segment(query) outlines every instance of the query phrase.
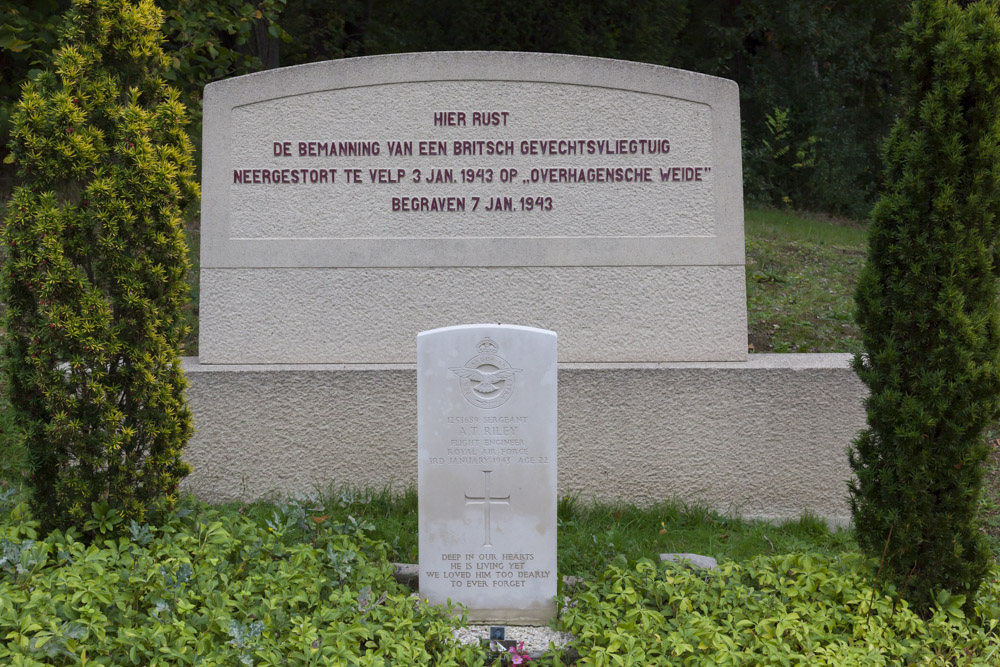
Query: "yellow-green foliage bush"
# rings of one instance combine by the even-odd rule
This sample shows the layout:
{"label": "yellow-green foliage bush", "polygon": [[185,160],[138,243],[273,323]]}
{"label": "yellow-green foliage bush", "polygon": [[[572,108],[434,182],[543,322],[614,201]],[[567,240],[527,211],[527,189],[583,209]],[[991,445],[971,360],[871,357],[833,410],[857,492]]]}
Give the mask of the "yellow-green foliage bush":
{"label": "yellow-green foliage bush", "polygon": [[191,142],[185,132],[185,108],[160,76],[168,60],[160,47],[161,12],[148,0],[133,5],[123,0],[77,0],[65,18],[52,68],[26,84],[12,119],[11,151],[17,162],[20,184],[10,201],[0,235],[7,257],[0,271],[0,301],[6,304],[3,351],[9,397],[17,425],[23,430],[31,471],[32,506],[49,528],[84,522],[95,503],[106,503],[123,516],[142,521],[149,504],[174,491],[189,467],[179,457],[191,430],[178,354],[186,327],[181,310],[188,293],[184,278],[187,267],[181,215],[182,206],[197,195]]}

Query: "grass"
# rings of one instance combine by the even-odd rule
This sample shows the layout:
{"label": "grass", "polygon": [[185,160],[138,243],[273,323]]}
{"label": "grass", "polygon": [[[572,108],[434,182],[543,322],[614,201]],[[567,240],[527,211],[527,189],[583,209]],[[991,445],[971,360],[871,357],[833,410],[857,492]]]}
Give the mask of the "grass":
{"label": "grass", "polygon": [[642,557],[657,559],[658,554],[684,552],[709,555],[719,560],[728,559],[742,562],[760,554],[806,551],[830,555],[857,549],[852,532],[844,528],[831,531],[823,519],[810,516],[777,524],[761,521],[748,521],[724,516],[700,506],[673,501],[660,502],[647,507],[583,502],[569,496],[560,500],[558,508],[558,551],[560,572],[588,578],[596,576],[605,565],[616,560],[629,561]]}
{"label": "grass", "polygon": [[[705,508],[672,501],[641,507],[631,505],[585,502],[573,497],[564,497],[558,502],[557,517],[559,572],[585,578],[597,576],[610,561],[631,561],[643,557],[656,559],[660,553],[675,552],[701,553],[720,559],[743,561],[762,554],[806,551],[830,555],[858,549],[850,530],[842,529],[830,530],[822,519],[810,516],[777,524],[761,521],[746,521],[721,515]],[[300,504],[316,519],[327,521],[369,523],[373,525],[369,535],[390,545],[393,561],[415,563],[418,559],[417,492],[412,487],[398,493],[388,490],[333,488],[314,494]],[[233,503],[225,506],[226,511],[239,513],[262,521],[271,517],[276,507],[271,501],[245,504]]]}
{"label": "grass", "polygon": [[980,518],[983,530],[996,558],[1000,562],[1000,428],[995,427],[987,431],[986,439],[990,449],[985,468],[985,478],[984,491],[980,503]]}
{"label": "grass", "polygon": [[816,219],[775,211],[747,210],[746,215],[746,253],[748,332],[750,349],[755,352],[860,352],[860,334],[854,322],[854,288],[866,254],[866,233],[863,227],[847,221]]}
{"label": "grass", "polygon": [[[6,399],[7,391],[3,373],[0,369],[0,493],[12,484],[19,484],[23,468],[23,452],[18,440],[12,416]],[[0,225],[4,219],[7,205],[5,201],[0,200]],[[0,324],[4,313],[4,304],[0,301]],[[0,250],[0,263],[5,259],[2,248]],[[3,336],[3,330],[0,326],[0,341]]]}
{"label": "grass", "polygon": [[4,381],[0,376],[0,491],[12,484],[16,485],[20,482],[23,468],[23,450],[17,438],[17,432],[6,398]]}
{"label": "grass", "polygon": [[745,214],[745,233],[748,238],[766,239],[774,241],[793,241],[813,244],[854,248],[864,248],[867,238],[866,225],[845,219],[775,210],[771,209],[746,209]]}

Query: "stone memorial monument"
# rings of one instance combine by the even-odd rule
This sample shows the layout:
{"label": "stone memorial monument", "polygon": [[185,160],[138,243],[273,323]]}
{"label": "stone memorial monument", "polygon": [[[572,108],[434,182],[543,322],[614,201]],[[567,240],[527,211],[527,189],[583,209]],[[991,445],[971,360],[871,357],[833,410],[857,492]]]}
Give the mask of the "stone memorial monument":
{"label": "stone memorial monument", "polygon": [[469,322],[507,322],[559,332],[560,494],[643,503],[671,496],[754,517],[795,517],[805,510],[836,520],[846,520],[847,445],[864,423],[862,386],[843,355],[748,355],[738,89],[732,81],[653,65],[552,54],[463,52],[410,54],[350,59],[273,70],[213,83],[205,88],[199,358],[185,361],[196,431],[186,453],[195,470],[186,487],[210,501],[312,489],[330,484],[402,488],[416,482],[416,333]]}
{"label": "stone memorial monument", "polygon": [[510,325],[463,325],[422,332],[417,337],[417,398],[420,595],[433,603],[460,602],[468,608],[469,620],[513,624],[546,624],[555,614],[556,574],[556,531],[557,389],[556,334],[550,331]]}
{"label": "stone memorial monument", "polygon": [[738,94],[734,82],[688,72],[605,60],[534,54],[462,53],[369,58],[289,68],[279,76],[266,72],[208,85],[204,102],[203,218],[200,321],[200,361],[204,364],[414,363],[414,332],[462,322],[499,321],[535,325],[561,332],[561,362],[742,361],[747,357]]}

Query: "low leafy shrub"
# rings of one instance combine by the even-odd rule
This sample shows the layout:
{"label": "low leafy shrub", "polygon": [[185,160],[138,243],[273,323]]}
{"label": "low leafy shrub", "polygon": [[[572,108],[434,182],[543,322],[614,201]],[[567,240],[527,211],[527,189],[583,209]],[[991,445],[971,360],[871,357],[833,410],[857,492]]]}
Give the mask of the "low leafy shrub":
{"label": "low leafy shrub", "polygon": [[924,621],[890,587],[873,594],[869,562],[854,554],[831,556],[796,554],[759,556],[742,565],[728,560],[712,571],[692,571],[681,565],[642,560],[629,567],[623,563],[608,566],[600,578],[575,592],[560,621],[578,637],[579,665],[830,665],[835,667],[911,664],[996,665],[1000,659],[1000,583],[996,569],[984,585],[970,619],[963,613],[964,597],[939,593],[934,613]]}
{"label": "low leafy shrub", "polygon": [[369,523],[315,515],[296,503],[280,506],[263,520],[200,506],[178,509],[161,528],[131,522],[121,537],[117,525],[90,527],[108,538],[86,546],[75,529],[53,532],[43,539],[27,505],[11,496],[0,498],[4,517],[0,527],[0,637],[0,664],[24,666],[109,665],[482,665],[486,652],[456,645],[451,638],[452,619],[446,609],[427,606],[394,581],[385,543],[368,538]]}
{"label": "low leafy shrub", "polygon": [[[99,537],[88,546],[75,528],[43,536],[20,492],[0,491],[0,664],[24,667],[86,665],[384,665],[484,666],[497,659],[486,650],[453,643],[451,610],[423,604],[393,579],[389,544],[372,538],[374,518],[358,518],[323,500],[219,509],[184,501],[160,527],[124,520],[106,507],[95,507],[87,530]],[[643,560],[629,564],[621,556],[574,591],[559,623],[577,635],[578,665],[870,665],[923,664],[996,665],[1000,656],[1000,572],[994,571],[981,591],[971,617],[963,612],[964,598],[940,593],[934,615],[922,620],[889,586],[872,594],[871,563],[857,555],[761,555],[741,564],[725,559],[716,571],[691,571],[680,565]],[[529,664],[566,665],[556,653]]]}

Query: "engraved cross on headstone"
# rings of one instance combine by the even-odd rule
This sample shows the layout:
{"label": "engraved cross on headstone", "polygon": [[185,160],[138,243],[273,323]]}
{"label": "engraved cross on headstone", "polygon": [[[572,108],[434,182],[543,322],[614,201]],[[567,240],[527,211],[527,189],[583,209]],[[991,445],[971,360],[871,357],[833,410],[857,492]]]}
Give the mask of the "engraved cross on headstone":
{"label": "engraved cross on headstone", "polygon": [[510,495],[503,497],[491,497],[490,492],[490,487],[489,476],[492,471],[488,470],[484,470],[484,495],[481,497],[476,497],[465,494],[466,505],[476,505],[480,504],[484,505],[485,537],[483,547],[492,547],[490,540],[491,532],[491,505],[495,504],[502,505],[509,505]]}

